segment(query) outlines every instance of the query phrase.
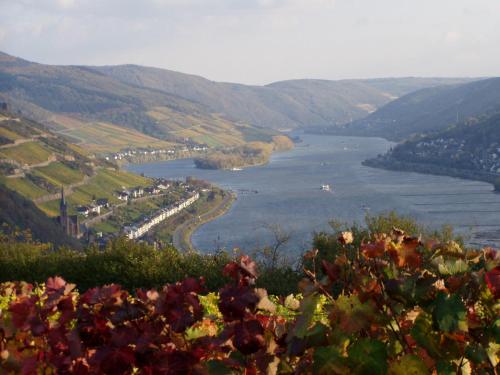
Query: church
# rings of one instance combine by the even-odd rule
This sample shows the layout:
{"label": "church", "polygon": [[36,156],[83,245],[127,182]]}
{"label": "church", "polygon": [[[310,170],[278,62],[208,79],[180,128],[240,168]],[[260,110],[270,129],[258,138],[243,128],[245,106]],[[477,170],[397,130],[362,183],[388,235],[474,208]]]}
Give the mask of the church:
{"label": "church", "polygon": [[72,237],[76,238],[80,238],[82,235],[80,228],[79,219],[77,215],[68,215],[68,209],[64,193],[64,189],[62,186],[61,190],[60,211],[60,216],[58,217],[58,221],[61,226],[66,234]]}

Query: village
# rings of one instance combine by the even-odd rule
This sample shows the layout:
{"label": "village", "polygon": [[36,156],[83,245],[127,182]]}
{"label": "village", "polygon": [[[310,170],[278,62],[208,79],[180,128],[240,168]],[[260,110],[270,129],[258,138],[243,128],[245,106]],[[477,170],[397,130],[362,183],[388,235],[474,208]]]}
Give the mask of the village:
{"label": "village", "polygon": [[456,168],[475,169],[491,173],[500,173],[500,144],[496,143],[492,143],[486,148],[477,148],[472,145],[468,145],[465,140],[458,140],[454,138],[437,138],[416,143],[412,155],[417,159],[429,160],[433,159],[448,160],[449,165]]}
{"label": "village", "polygon": [[126,149],[113,153],[105,155],[104,157],[107,161],[120,162],[136,162],[156,160],[166,160],[175,159],[188,156],[192,154],[197,154],[207,152],[208,148],[206,145],[202,145],[195,143],[190,143],[188,139],[185,141],[188,142],[184,145],[167,149],[140,148],[134,149]]}
{"label": "village", "polygon": [[[57,221],[66,233],[75,238],[97,241],[104,244],[110,239],[123,235],[130,239],[139,239],[163,221],[179,213],[197,201],[200,197],[200,192],[209,192],[207,184],[196,180],[188,179],[184,181],[157,179],[150,186],[125,189],[115,192],[115,197],[119,203],[111,204],[108,198],[97,198],[89,205],[76,207],[76,214],[71,214],[66,201],[64,189],[61,189],[60,212]],[[110,228],[109,221],[116,225],[110,229],[101,231],[101,228]]]}

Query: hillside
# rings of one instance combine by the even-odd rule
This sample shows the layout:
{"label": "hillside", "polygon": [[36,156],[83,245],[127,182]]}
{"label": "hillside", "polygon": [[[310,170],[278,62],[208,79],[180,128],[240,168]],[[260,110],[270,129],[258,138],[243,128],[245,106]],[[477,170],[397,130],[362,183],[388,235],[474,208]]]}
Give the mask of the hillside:
{"label": "hillside", "polygon": [[0,184],[0,222],[2,226],[1,230],[14,230],[17,228],[23,231],[29,230],[34,240],[51,243],[58,247],[64,245],[77,249],[81,247],[77,241],[67,236],[58,224],[53,220],[49,220],[45,214],[33,204],[30,200],[26,199],[17,193],[8,189],[4,186]]}
{"label": "hillside", "polygon": [[484,116],[479,119],[471,120],[434,135],[423,137],[417,140],[408,141],[398,145],[385,155],[379,157],[366,162],[367,165],[378,166],[391,169],[403,169],[477,179],[494,182],[500,177],[500,112],[492,116]]}
{"label": "hillside", "polygon": [[456,124],[461,123],[472,117],[491,115],[500,110],[500,78],[492,78],[463,84],[434,87],[421,90],[404,96],[386,105],[362,120],[356,121],[345,128],[345,134],[379,136],[398,141],[423,133],[436,133]]}
{"label": "hillside", "polygon": [[118,201],[115,195],[116,190],[148,184],[148,179],[115,169],[114,165],[95,157],[86,150],[76,145],[69,143],[63,138],[55,134],[43,125],[12,113],[0,110],[0,184],[6,188],[16,192],[25,198],[31,200],[43,211],[50,216],[58,215],[60,192],[61,186],[65,187],[70,212],[75,212],[76,206],[89,204],[96,198],[107,198],[111,204]]}
{"label": "hillside", "polygon": [[231,83],[213,82],[202,77],[180,73],[164,69],[131,65],[92,67],[92,69],[128,84],[158,90],[201,103],[216,112],[223,113],[226,117],[236,121],[244,121],[258,126],[277,129],[317,126],[337,126],[365,116],[398,96],[426,87],[467,81],[467,79],[415,78],[399,78],[364,80],[347,80],[335,81],[306,79],[277,82],[264,86],[253,86]]}
{"label": "hillside", "polygon": [[[99,150],[105,149],[108,151],[130,146],[141,147],[153,143],[166,146],[179,142],[184,143],[187,137],[190,141],[215,146],[233,146],[257,139],[266,141],[271,138],[269,132],[240,122],[230,121],[201,104],[168,93],[124,83],[118,80],[89,68],[76,66],[53,66],[34,63],[0,53],[0,100],[9,103],[13,109],[20,110],[26,115],[49,126],[53,129],[74,137],[83,145]],[[160,139],[171,142],[160,143]],[[121,128],[128,128],[124,134]]]}

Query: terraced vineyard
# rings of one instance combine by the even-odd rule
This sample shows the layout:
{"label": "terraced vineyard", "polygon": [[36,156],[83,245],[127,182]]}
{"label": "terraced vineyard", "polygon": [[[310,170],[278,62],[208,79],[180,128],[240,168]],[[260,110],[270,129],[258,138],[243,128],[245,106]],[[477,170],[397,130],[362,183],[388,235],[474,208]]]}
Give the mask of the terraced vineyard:
{"label": "terraced vineyard", "polygon": [[[24,197],[34,201],[39,208],[49,216],[57,216],[59,212],[59,193],[61,186],[65,187],[70,212],[75,212],[76,206],[89,204],[96,198],[107,198],[111,204],[119,202],[114,193],[118,190],[139,186],[145,186],[150,183],[150,179],[122,171],[117,170],[110,164],[92,157],[88,150],[67,142],[54,134],[41,125],[2,111],[0,121],[0,133],[4,138],[4,144],[0,149],[0,161],[3,166],[11,165],[5,169],[0,177],[0,183],[9,189],[15,191]],[[99,132],[95,133],[95,138],[112,139],[111,133],[106,134],[106,125]],[[149,141],[149,137],[143,135],[144,142]],[[134,136],[132,131],[126,134]]]}
{"label": "terraced vineyard", "polygon": [[42,163],[47,161],[52,154],[46,147],[38,142],[33,141],[29,142],[23,143],[17,146],[6,148],[0,150],[0,157],[13,160],[22,165],[30,165]]}

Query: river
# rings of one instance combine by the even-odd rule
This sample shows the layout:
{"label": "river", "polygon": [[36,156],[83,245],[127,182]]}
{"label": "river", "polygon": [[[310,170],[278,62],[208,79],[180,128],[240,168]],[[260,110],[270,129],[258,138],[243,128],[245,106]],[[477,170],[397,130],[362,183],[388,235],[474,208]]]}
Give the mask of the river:
{"label": "river", "polygon": [[[468,243],[477,246],[486,245],[500,247],[500,194],[495,194],[490,184],[447,177],[404,172],[388,171],[361,166],[361,162],[388,150],[392,144],[384,139],[377,138],[301,135],[302,140],[293,150],[273,155],[268,165],[250,168],[240,171],[206,170],[195,169],[192,159],[159,162],[128,166],[128,170],[153,177],[178,178],[192,176],[210,181],[237,193],[238,199],[227,214],[199,228],[192,237],[195,248],[209,253],[219,248],[232,249],[237,247],[247,251],[267,245],[273,241],[271,227],[278,227],[291,236],[286,248],[292,254],[301,252],[309,248],[314,231],[329,230],[328,222],[333,219],[338,221],[363,223],[366,213],[374,214],[394,210],[402,214],[410,215],[427,226],[437,228],[448,223],[466,237]],[[329,192],[320,190],[321,184],[329,184],[333,190]]]}

